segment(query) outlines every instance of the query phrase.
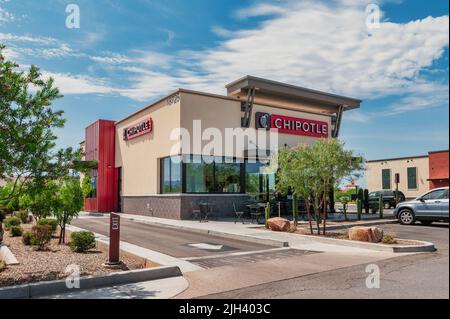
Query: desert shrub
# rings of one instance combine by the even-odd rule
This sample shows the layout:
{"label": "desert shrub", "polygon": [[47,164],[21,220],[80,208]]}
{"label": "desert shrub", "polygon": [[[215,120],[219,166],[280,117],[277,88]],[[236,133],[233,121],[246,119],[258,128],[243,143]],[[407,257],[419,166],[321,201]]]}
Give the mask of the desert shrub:
{"label": "desert shrub", "polygon": [[24,232],[22,236],[22,240],[23,244],[28,246],[32,244],[33,237],[33,233],[30,231],[26,231],[28,232]]}
{"label": "desert shrub", "polygon": [[47,246],[51,239],[52,235],[52,230],[50,225],[36,225],[32,227],[32,234],[31,245],[36,246],[37,250],[44,250]]}
{"label": "desert shrub", "polygon": [[393,235],[389,234],[387,234],[383,236],[382,243],[387,244],[396,244],[397,242]]}
{"label": "desert shrub", "polygon": [[20,219],[18,217],[14,216],[6,218],[5,217],[4,222],[5,227],[8,231],[12,226],[19,226],[21,223]]}
{"label": "desert shrub", "polygon": [[37,225],[47,225],[51,227],[52,233],[54,233],[56,231],[57,227],[58,224],[56,219],[45,218],[41,218],[37,223]]}
{"label": "desert shrub", "polygon": [[79,252],[85,252],[95,247],[95,234],[89,231],[80,231],[78,232],[73,232],[71,235],[71,239],[70,246],[74,251]]}
{"label": "desert shrub", "polygon": [[26,224],[28,221],[28,212],[25,210],[21,210],[19,211],[14,213],[14,216],[20,219],[20,220],[22,224]]}
{"label": "desert shrub", "polygon": [[12,237],[17,237],[22,236],[22,228],[19,226],[11,226],[9,230],[11,238]]}

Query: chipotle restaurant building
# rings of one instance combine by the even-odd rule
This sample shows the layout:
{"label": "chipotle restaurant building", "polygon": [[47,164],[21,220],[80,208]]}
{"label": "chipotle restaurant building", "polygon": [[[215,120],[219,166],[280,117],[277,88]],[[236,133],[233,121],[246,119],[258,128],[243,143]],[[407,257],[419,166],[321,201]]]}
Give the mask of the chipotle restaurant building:
{"label": "chipotle restaurant building", "polygon": [[[320,138],[337,137],[344,112],[360,107],[360,100],[249,76],[226,85],[227,95],[217,95],[183,89],[179,89],[148,106],[118,121],[99,120],[85,128],[85,139],[81,144],[86,161],[94,162],[89,177],[94,189],[90,197],[85,199],[85,210],[99,212],[119,212],[177,219],[192,219],[192,208],[204,201],[212,204],[214,216],[233,216],[233,202],[238,206],[252,197],[266,201],[275,191],[275,174],[267,173],[262,169],[276,148],[310,144]],[[268,133],[277,132],[276,146],[263,147],[246,139],[242,148],[230,147],[228,140],[224,139],[211,145],[211,135],[227,136],[230,130],[246,132],[250,130]]]}

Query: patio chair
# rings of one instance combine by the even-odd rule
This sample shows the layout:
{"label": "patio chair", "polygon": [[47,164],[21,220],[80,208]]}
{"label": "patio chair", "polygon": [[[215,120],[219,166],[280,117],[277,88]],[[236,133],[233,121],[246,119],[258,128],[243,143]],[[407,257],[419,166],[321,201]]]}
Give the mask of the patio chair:
{"label": "patio chair", "polygon": [[192,201],[190,204],[193,216],[193,220],[196,220],[197,219],[201,221],[201,212],[199,208],[195,208],[194,204]]}
{"label": "patio chair", "polygon": [[233,202],[233,207],[236,218],[234,223],[236,224],[238,221],[242,221],[242,224],[244,224],[243,216],[245,212],[243,211],[239,211],[237,210],[235,202]]}
{"label": "patio chair", "polygon": [[200,222],[204,221],[207,222],[210,214],[210,206],[206,203],[203,202],[199,204],[200,212]]}

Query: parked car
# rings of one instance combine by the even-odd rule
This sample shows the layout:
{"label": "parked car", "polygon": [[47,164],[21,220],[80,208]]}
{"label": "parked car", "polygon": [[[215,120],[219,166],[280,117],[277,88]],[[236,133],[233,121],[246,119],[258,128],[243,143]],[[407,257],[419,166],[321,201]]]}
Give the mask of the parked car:
{"label": "parked car", "polygon": [[434,189],[420,196],[413,200],[404,202],[398,204],[394,211],[394,216],[398,219],[401,224],[408,225],[414,224],[416,221],[420,221],[423,225],[429,225],[435,221],[449,222],[449,187],[443,187]]}
{"label": "parked car", "polygon": [[[382,193],[383,196],[383,208],[388,209],[396,206],[396,197],[395,195],[396,191],[392,190],[383,190],[381,191],[377,191],[369,193],[369,207],[372,209],[378,209],[379,205],[379,198]],[[400,191],[398,191],[398,201],[401,202],[405,201],[405,195]]]}

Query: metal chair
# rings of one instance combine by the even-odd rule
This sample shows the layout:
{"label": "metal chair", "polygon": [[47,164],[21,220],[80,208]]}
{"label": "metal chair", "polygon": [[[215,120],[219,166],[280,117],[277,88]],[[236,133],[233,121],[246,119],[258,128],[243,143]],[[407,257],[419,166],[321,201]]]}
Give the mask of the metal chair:
{"label": "metal chair", "polygon": [[190,204],[193,216],[193,220],[196,220],[197,219],[201,221],[201,212],[199,208],[198,209],[196,208],[195,207],[193,202],[190,203]]}
{"label": "metal chair", "polygon": [[208,203],[203,202],[199,204],[200,212],[200,222],[202,222],[202,218],[203,216],[203,221],[207,222],[208,221],[209,213],[209,207]]}
{"label": "metal chair", "polygon": [[234,212],[236,216],[235,223],[234,221],[235,225],[239,220],[244,224],[243,216],[245,212],[243,211],[239,211],[237,210],[235,202],[233,202],[233,206]]}

